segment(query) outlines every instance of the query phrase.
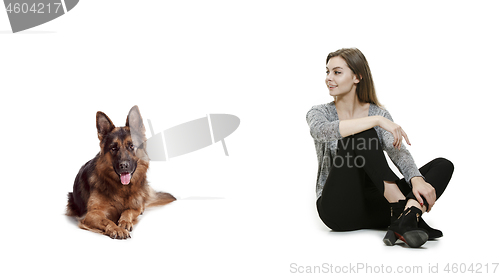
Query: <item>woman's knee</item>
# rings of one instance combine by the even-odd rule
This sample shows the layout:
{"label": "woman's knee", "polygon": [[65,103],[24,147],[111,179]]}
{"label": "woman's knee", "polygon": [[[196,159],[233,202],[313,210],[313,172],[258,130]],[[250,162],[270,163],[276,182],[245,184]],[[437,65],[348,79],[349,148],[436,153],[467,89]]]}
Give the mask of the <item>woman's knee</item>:
{"label": "woman's knee", "polygon": [[454,164],[449,160],[445,158],[441,157],[433,160],[433,162],[437,164],[440,168],[442,170],[447,172],[451,175],[454,171]]}
{"label": "woman's knee", "polygon": [[[366,130],[348,137],[349,139],[345,141],[339,140],[339,146],[344,146],[344,149],[352,149],[353,151],[360,150],[378,150],[382,151],[382,147],[377,133],[375,129],[371,127],[371,129]],[[345,147],[347,143],[348,147]]]}
{"label": "woman's knee", "polygon": [[375,128],[371,128],[364,131],[360,132],[356,134],[354,134],[354,138],[355,137],[371,138],[374,137],[378,139],[378,136],[376,131]]}

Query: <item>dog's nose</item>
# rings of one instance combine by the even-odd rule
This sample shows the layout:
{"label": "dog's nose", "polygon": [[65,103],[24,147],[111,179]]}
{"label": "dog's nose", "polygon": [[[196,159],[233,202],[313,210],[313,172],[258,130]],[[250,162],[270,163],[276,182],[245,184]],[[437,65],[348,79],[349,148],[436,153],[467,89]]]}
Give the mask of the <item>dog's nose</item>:
{"label": "dog's nose", "polygon": [[124,162],[120,162],[119,166],[121,170],[126,170],[128,169],[130,164],[129,163],[128,161],[122,161]]}

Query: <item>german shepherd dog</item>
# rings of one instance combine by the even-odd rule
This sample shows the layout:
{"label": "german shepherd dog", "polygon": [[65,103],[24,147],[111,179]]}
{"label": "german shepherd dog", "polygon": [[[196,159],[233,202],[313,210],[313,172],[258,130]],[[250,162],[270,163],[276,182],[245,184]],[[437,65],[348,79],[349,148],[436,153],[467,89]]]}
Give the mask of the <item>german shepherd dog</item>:
{"label": "german shepherd dog", "polygon": [[82,166],[74,181],[73,192],[68,193],[67,216],[74,216],[78,218],[80,228],[104,234],[114,239],[123,239],[130,238],[130,234],[137,219],[147,207],[164,205],[176,200],[171,194],[155,191],[147,184],[146,175],[149,165],[149,160],[146,150],[145,128],[138,107],[134,105],[128,114],[125,127],[115,127],[107,115],[101,112],[96,113],[96,122],[98,137],[100,141],[100,152],[91,160]]}

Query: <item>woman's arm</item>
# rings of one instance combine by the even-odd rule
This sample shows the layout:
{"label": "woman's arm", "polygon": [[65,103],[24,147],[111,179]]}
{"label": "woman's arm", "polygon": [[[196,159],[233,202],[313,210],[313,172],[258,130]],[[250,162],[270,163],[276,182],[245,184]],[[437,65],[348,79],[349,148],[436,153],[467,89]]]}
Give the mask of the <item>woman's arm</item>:
{"label": "woman's arm", "polygon": [[310,133],[313,138],[318,141],[323,142],[338,140],[342,138],[341,134],[339,132],[339,120],[333,120],[328,109],[323,105],[312,107],[308,112],[306,118],[308,124],[310,128]]}
{"label": "woman's arm", "polygon": [[[381,125],[379,130],[382,140],[382,144],[383,150],[385,150],[390,158],[396,166],[400,172],[404,175],[405,179],[408,184],[413,184],[412,178],[417,177],[421,177],[422,175],[419,171],[415,163],[411,154],[402,143],[402,135],[404,132],[404,136],[408,144],[410,144],[404,131],[398,129],[401,127],[394,123],[392,118],[390,114],[387,110],[384,110],[382,115],[385,119]],[[394,129],[390,127],[391,125],[399,127],[399,128]],[[399,134],[399,140],[397,135],[397,134]],[[390,130],[386,130],[386,128]]]}
{"label": "woman's arm", "polygon": [[332,120],[330,113],[332,113],[323,106],[319,106],[317,107],[313,107],[307,114],[307,121],[309,125],[311,134],[314,139],[322,142],[342,139],[344,137],[364,131],[379,125],[380,121],[386,119],[381,116],[371,116],[348,120]]}
{"label": "woman's arm", "polygon": [[421,177],[413,177],[411,180],[412,189],[413,193],[417,199],[416,200],[421,204],[419,205],[423,206],[423,201],[422,197],[423,197],[427,200],[428,206],[427,212],[431,212],[430,211],[435,203],[437,197],[436,194],[435,189],[432,185],[428,183]]}
{"label": "woman's arm", "polygon": [[408,145],[411,145],[407,135],[402,128],[402,127],[392,121],[392,116],[391,118],[389,113],[389,118],[386,118],[382,116],[380,116],[379,122],[379,126],[392,134],[394,139],[393,144],[393,146],[399,150],[401,149],[402,141],[403,143],[403,138],[405,139]]}
{"label": "woman's arm", "polygon": [[[414,164],[411,154],[403,147],[403,151],[401,151],[402,139],[404,138],[409,145],[411,145],[407,136],[403,129],[397,124],[390,120],[393,118],[387,112],[388,118],[381,116],[372,116],[356,119],[340,121],[339,126],[340,134],[344,137],[349,135],[358,133],[376,126],[379,126],[383,129],[391,133],[394,139],[393,144],[393,151],[389,150],[389,153],[393,152],[397,150],[402,157],[406,156],[407,160]],[[427,212],[431,211],[436,199],[435,189],[420,176],[418,176],[411,177],[410,182],[412,186],[412,190],[417,199],[417,201],[423,205],[422,196],[426,199],[429,205]]]}
{"label": "woman's arm", "polygon": [[411,145],[407,136],[403,129],[399,125],[388,119],[382,116],[367,116],[369,117],[357,118],[359,119],[344,120],[340,121],[339,126],[340,133],[343,137],[358,133],[367,130],[376,126],[379,126],[392,134],[394,138],[393,147],[400,149],[404,138],[409,145]]}
{"label": "woman's arm", "polygon": [[384,118],[381,116],[367,116],[369,117],[357,118],[358,119],[341,120],[339,124],[339,131],[342,137],[344,137],[359,133],[372,128],[380,125],[380,121]]}
{"label": "woman's arm", "polygon": [[312,108],[307,114],[306,118],[310,128],[310,133],[315,140],[322,141],[328,141],[337,140],[350,135],[356,134],[374,127],[379,126],[392,134],[394,138],[393,146],[399,149],[401,147],[403,136],[407,143],[411,145],[406,134],[400,126],[388,119],[382,116],[370,116],[361,118],[346,120],[336,120],[330,121],[327,117],[328,112],[324,107],[318,106]]}

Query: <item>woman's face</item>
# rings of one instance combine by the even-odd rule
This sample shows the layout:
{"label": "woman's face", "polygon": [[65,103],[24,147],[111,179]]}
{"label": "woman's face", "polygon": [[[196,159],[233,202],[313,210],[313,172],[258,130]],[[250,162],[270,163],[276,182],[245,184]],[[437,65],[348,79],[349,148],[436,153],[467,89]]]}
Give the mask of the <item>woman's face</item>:
{"label": "woman's face", "polygon": [[347,94],[351,92],[355,94],[356,86],[359,81],[355,74],[351,70],[343,58],[337,56],[330,59],[327,64],[326,69],[326,73],[327,73],[325,81],[331,96],[337,96]]}

